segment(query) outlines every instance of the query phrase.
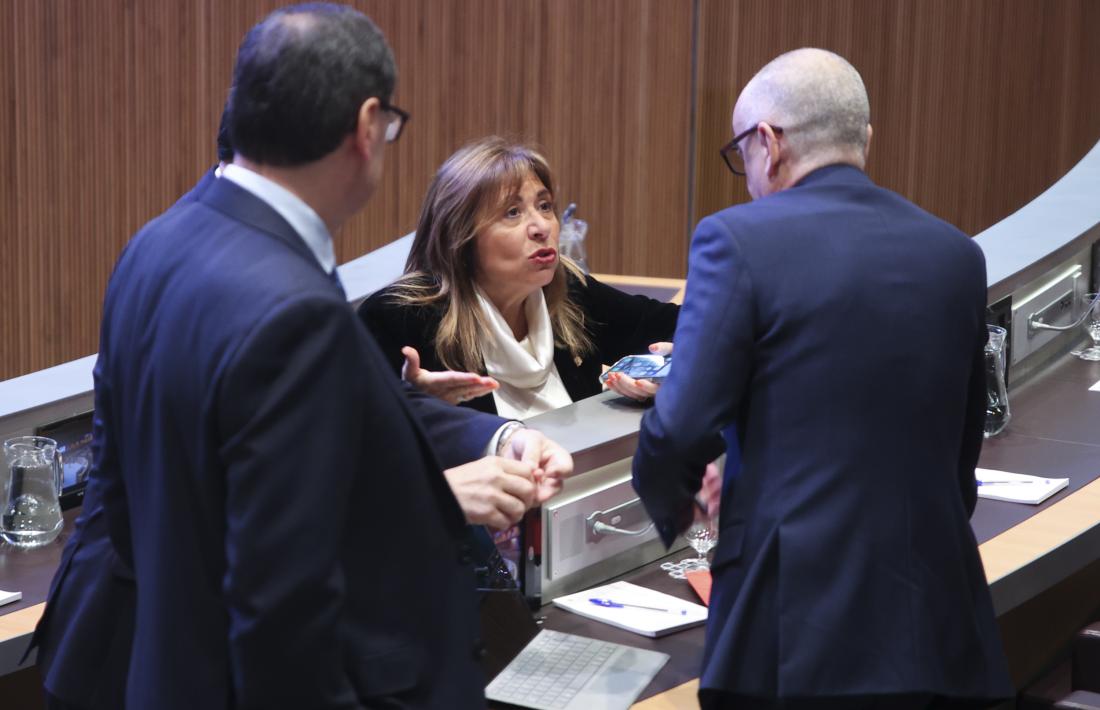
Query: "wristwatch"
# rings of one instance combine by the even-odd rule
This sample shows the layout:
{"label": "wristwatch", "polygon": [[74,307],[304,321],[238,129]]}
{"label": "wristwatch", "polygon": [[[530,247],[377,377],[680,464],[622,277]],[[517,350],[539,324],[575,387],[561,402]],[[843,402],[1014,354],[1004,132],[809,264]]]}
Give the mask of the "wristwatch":
{"label": "wristwatch", "polygon": [[520,429],[527,428],[522,422],[516,421],[510,421],[501,428],[497,442],[496,451],[496,455],[500,456],[504,450],[511,437]]}

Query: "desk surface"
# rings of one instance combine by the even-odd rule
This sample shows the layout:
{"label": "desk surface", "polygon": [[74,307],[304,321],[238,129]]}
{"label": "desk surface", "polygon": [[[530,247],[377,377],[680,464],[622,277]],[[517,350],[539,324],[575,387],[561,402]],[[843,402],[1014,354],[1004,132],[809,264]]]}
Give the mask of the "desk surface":
{"label": "desk surface", "polygon": [[[1065,356],[1055,367],[1010,393],[1014,417],[1005,434],[986,442],[980,463],[983,467],[1072,479],[1071,487],[1037,507],[981,500],[972,522],[981,542],[980,550],[998,613],[1002,614],[1078,571],[1097,558],[1100,547],[1100,480],[1094,480],[1100,469],[1100,392],[1088,392],[1088,387],[1100,380],[1100,365]],[[651,640],[548,607],[544,609],[547,627],[663,651],[673,657],[642,697],[656,695],[639,705],[649,710],[690,707],[695,691],[694,681],[701,657],[703,630],[698,628]],[[12,671],[42,610],[49,581],[56,567],[65,535],[54,544],[28,554],[0,545],[0,589],[18,589],[24,593],[23,601],[0,608],[0,674]],[[667,578],[653,563],[623,577],[689,599],[694,599],[688,585]],[[71,529],[71,511],[66,529]]]}
{"label": "desk surface", "polygon": [[[1100,392],[1088,392],[1088,387],[1100,379],[1100,364],[1083,362],[1068,356],[1055,367],[1012,393],[1013,419],[1006,433],[985,443],[981,463],[984,467],[1073,479],[1074,485],[1037,507],[981,500],[972,522],[982,543],[980,549],[999,615],[1073,574],[1096,558],[1100,545],[1100,480],[1093,480],[1100,468]],[[703,631],[699,628],[651,640],[550,607],[545,607],[546,627],[669,652],[673,659],[646,690],[645,696],[660,694],[643,706],[647,708],[680,707],[683,697],[694,697],[694,685],[681,686],[696,675],[701,655]],[[42,611],[46,591],[64,541],[64,535],[54,545],[29,553],[0,548],[0,588],[22,590],[25,599],[0,610],[0,661],[9,660],[0,673],[11,671]],[[690,587],[665,576],[654,563],[623,576],[632,581],[692,600]],[[72,511],[68,512],[67,530],[71,528]]]}
{"label": "desk surface", "polygon": [[[544,626],[550,629],[670,654],[670,659],[642,694],[643,699],[691,681],[697,677],[701,665],[705,631],[703,625],[684,630],[656,639],[643,636],[586,618],[547,604],[541,611],[545,618]],[[693,555],[691,550],[683,550],[616,578],[669,594],[693,603],[701,603],[686,581],[673,579],[658,566],[665,560],[677,561]]]}

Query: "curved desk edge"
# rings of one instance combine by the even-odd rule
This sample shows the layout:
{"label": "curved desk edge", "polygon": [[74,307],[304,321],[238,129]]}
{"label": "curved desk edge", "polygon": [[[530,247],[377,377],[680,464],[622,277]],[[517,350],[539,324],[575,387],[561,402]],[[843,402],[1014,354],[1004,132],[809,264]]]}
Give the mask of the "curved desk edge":
{"label": "curved desk edge", "polygon": [[[97,355],[94,353],[85,357],[32,373],[0,382],[0,437],[29,433],[36,425],[46,421],[55,421],[92,409],[93,371]],[[336,267],[350,304],[356,305],[370,294],[395,280],[403,273],[405,261],[414,235],[409,233],[380,248]]]}
{"label": "curved desk edge", "polygon": [[699,688],[699,680],[695,679],[681,685],[638,702],[632,706],[632,710],[688,710],[699,707],[697,696]]}
{"label": "curved desk edge", "polygon": [[0,610],[0,675],[35,665],[36,654],[31,654],[24,664],[19,663],[29,643],[32,634],[45,609],[45,602],[5,614]]}
{"label": "curved desk edge", "polygon": [[1100,183],[1100,141],[1075,166],[1054,184],[1022,208],[974,237],[986,256],[990,303],[997,301],[1026,284],[1059,262],[1085,247],[1100,236],[1096,228],[1100,221],[1100,199],[1097,194]]}
{"label": "curved desk edge", "polygon": [[997,615],[1001,616],[1082,569],[1097,558],[1100,547],[1100,480],[1095,480],[1064,499],[982,544],[979,548]]}

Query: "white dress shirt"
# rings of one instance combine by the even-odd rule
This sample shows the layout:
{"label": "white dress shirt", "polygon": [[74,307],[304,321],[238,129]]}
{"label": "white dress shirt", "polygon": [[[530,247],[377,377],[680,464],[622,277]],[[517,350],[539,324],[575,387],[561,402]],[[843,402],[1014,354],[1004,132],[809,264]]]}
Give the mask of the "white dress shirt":
{"label": "white dress shirt", "polygon": [[221,177],[234,183],[251,193],[263,201],[284,218],[313,254],[326,273],[331,274],[336,266],[332,237],[320,216],[303,200],[285,188],[265,177],[236,164],[229,164],[222,169]]}

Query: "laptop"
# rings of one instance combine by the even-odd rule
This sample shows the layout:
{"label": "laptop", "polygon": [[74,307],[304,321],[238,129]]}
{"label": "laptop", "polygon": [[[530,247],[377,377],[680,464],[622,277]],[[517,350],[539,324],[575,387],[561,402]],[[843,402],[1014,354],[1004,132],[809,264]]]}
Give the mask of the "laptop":
{"label": "laptop", "polygon": [[486,689],[488,700],[539,710],[627,710],[670,658],[667,654],[539,628],[518,589],[482,590],[481,609],[482,638],[486,648],[483,666],[490,681]]}
{"label": "laptop", "polygon": [[35,435],[51,438],[57,442],[62,464],[62,487],[60,492],[59,503],[64,511],[82,504],[87,480],[92,463],[93,412],[89,411],[68,418],[43,425],[35,429]]}

